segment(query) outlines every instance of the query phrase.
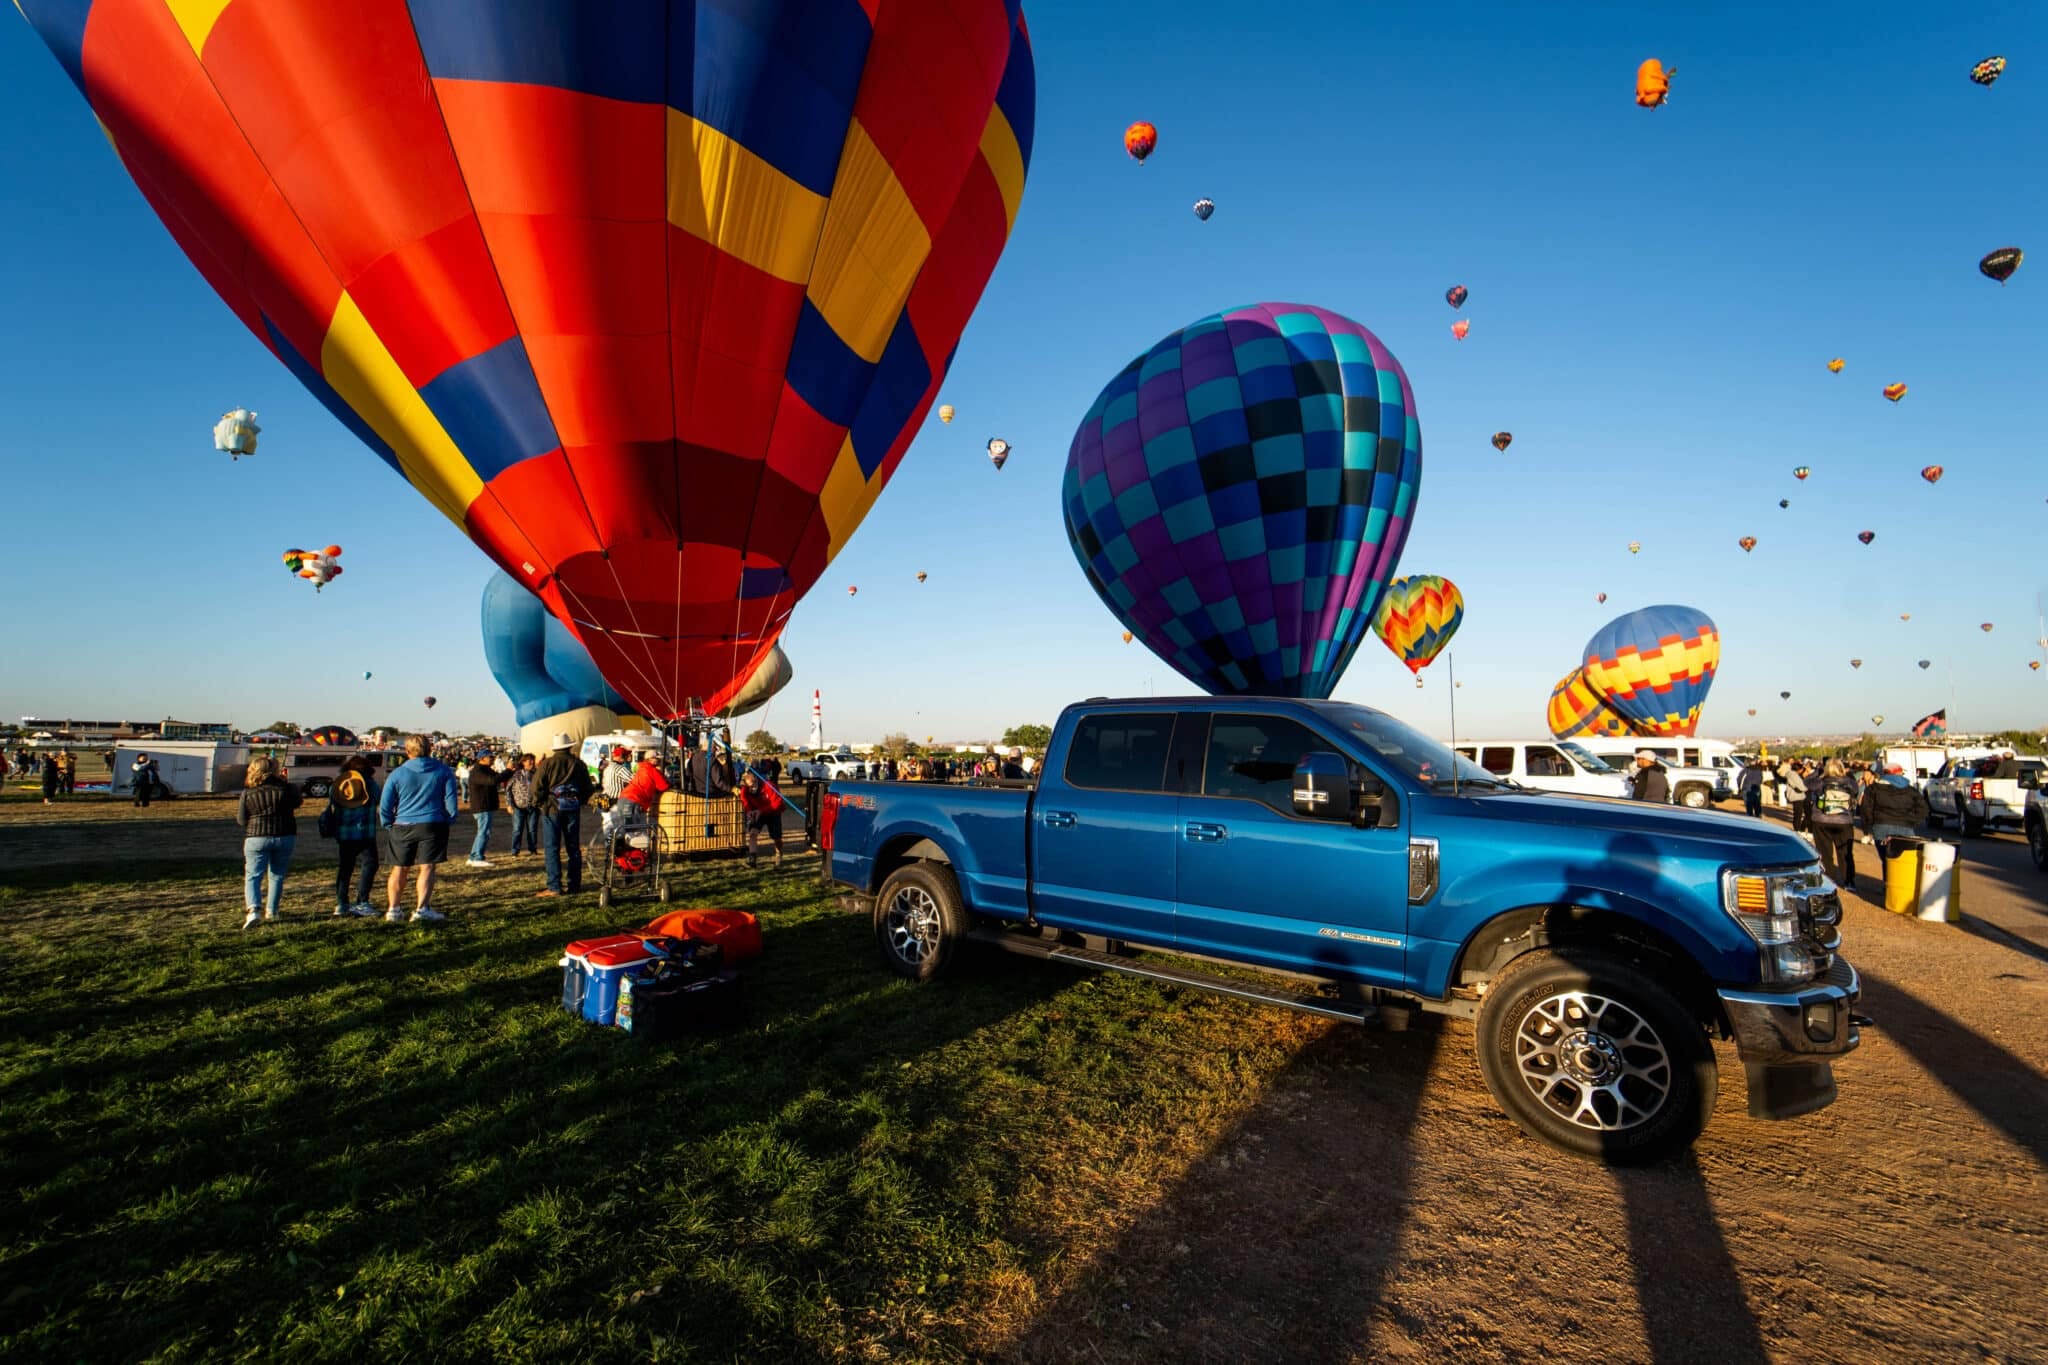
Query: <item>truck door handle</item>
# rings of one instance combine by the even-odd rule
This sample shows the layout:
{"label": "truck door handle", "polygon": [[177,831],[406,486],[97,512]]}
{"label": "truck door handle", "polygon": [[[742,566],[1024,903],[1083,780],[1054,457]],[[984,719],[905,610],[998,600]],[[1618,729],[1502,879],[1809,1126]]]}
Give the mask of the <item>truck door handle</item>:
{"label": "truck door handle", "polygon": [[1076,817],[1072,812],[1058,811],[1048,811],[1043,814],[1043,822],[1047,827],[1060,828],[1073,827],[1076,823]]}
{"label": "truck door handle", "polygon": [[1226,837],[1227,831],[1226,827],[1220,824],[1193,822],[1189,822],[1186,827],[1186,836],[1189,841],[1198,842],[1220,842]]}

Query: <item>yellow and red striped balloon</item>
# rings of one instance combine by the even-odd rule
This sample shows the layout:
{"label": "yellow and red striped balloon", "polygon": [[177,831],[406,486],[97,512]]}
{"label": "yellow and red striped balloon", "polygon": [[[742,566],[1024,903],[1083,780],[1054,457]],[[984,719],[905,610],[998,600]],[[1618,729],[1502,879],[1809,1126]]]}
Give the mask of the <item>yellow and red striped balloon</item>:
{"label": "yellow and red striped balloon", "polygon": [[1417,575],[1391,581],[1386,589],[1373,627],[1377,635],[1414,674],[1428,665],[1446,646],[1462,621],[1464,607],[1462,595],[1454,583],[1436,575]]}
{"label": "yellow and red striped balloon", "polygon": [[1554,686],[1547,709],[1547,719],[1551,733],[1558,739],[1569,739],[1584,735],[1600,737],[1621,737],[1635,733],[1627,719],[1606,705],[1586,681],[1582,670],[1575,670]]}

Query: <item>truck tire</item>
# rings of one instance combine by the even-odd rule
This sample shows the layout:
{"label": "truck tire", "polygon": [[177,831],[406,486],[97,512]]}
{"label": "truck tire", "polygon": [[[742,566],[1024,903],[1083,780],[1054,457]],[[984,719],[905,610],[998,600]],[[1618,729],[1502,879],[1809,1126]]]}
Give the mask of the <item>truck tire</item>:
{"label": "truck tire", "polygon": [[1680,785],[1677,794],[1678,804],[1689,809],[1703,809],[1711,804],[1711,790],[1705,786],[1694,782]]}
{"label": "truck tire", "polygon": [[2048,874],[2048,825],[2038,818],[2027,820],[2025,831],[2031,859],[2037,871]]}
{"label": "truck tire", "polygon": [[1970,816],[1966,806],[1958,804],[1958,824],[1961,836],[1971,838],[1983,835],[1983,819]]}
{"label": "truck tire", "polygon": [[948,969],[968,931],[969,919],[950,869],[943,864],[920,860],[900,867],[885,880],[874,902],[873,920],[878,944],[885,960],[896,974],[912,981],[930,981]]}
{"label": "truck tire", "polygon": [[1478,1059],[1487,1086],[1504,1111],[1527,1133],[1566,1151],[1617,1165],[1652,1161],[1687,1149],[1708,1124],[1717,1092],[1717,1065],[1706,1032],[1674,994],[1640,966],[1604,951],[1566,946],[1527,953],[1513,961],[1489,988],[1477,1020]]}

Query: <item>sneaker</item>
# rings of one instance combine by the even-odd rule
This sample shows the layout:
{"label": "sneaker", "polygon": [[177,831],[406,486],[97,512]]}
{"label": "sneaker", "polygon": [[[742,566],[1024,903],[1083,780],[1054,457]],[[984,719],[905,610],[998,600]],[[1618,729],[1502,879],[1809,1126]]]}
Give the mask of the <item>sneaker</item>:
{"label": "sneaker", "polygon": [[271,910],[267,910],[264,914],[263,918],[266,923],[273,923],[278,921],[280,917],[277,911]]}
{"label": "sneaker", "polygon": [[553,889],[544,889],[536,894],[538,898],[551,898],[558,897],[563,893]]}
{"label": "sneaker", "polygon": [[241,926],[245,931],[258,925],[261,921],[261,913],[255,909],[249,909],[246,913],[246,917]]}
{"label": "sneaker", "polygon": [[418,907],[411,916],[411,922],[418,923],[422,922],[433,923],[445,922],[447,916],[429,907]]}
{"label": "sneaker", "polygon": [[374,918],[378,913],[369,902],[358,902],[345,908],[345,913],[354,917]]}
{"label": "sneaker", "polygon": [[404,923],[406,918],[404,911],[399,907],[394,905],[387,909],[384,917],[387,922],[394,923]]}
{"label": "sneaker", "polygon": [[481,868],[489,868],[492,864],[488,861],[482,858],[472,857],[467,860],[467,866]]}
{"label": "sneaker", "polygon": [[354,913],[354,907],[337,904],[333,913],[335,917],[342,917],[348,914]]}

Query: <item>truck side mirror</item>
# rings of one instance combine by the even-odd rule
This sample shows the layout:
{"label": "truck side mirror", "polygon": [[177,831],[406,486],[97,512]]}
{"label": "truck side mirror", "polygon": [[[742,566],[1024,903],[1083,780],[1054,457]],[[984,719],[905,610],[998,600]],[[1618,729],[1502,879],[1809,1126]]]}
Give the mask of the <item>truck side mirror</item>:
{"label": "truck side mirror", "polygon": [[1351,766],[1343,756],[1330,752],[1311,752],[1301,756],[1295,767],[1292,784],[1292,801],[1294,812],[1303,817],[1349,822],[1354,814]]}

